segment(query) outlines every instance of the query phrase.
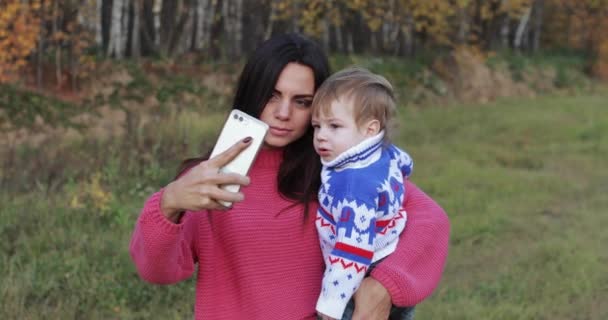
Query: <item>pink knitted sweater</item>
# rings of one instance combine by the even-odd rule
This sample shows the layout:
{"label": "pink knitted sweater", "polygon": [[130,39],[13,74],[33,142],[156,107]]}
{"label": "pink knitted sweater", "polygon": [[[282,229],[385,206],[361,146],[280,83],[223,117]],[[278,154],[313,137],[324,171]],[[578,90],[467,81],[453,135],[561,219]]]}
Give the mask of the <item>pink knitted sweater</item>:
{"label": "pink knitted sweater", "polygon": [[[195,319],[315,319],[315,304],[319,293],[324,266],[314,222],[316,205],[312,206],[305,221],[301,206],[288,207],[291,203],[277,193],[276,175],[282,158],[280,150],[262,150],[250,172],[251,184],[243,189],[245,200],[226,212],[212,211],[186,212],[179,224],[174,224],[164,217],[160,209],[161,190],[147,200],[135,227],[130,244],[130,253],[140,276],[151,283],[170,284],[186,279],[197,271]],[[413,184],[408,181],[405,208],[408,213],[408,224],[395,251],[373,270],[372,276],[387,288],[394,304],[405,306],[415,305],[431,294],[441,277],[447,254],[449,231],[449,222],[444,212],[436,203]]]}

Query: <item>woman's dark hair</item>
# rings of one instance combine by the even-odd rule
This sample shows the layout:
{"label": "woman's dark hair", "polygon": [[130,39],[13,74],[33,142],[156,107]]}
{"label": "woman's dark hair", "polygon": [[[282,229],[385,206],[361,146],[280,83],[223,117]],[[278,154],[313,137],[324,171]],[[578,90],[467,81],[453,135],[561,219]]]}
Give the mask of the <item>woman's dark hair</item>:
{"label": "woman's dark hair", "polygon": [[[311,40],[301,35],[292,33],[274,36],[261,44],[249,58],[241,73],[233,103],[233,107],[255,117],[259,118],[264,108],[271,97],[280,74],[287,64],[293,62],[310,67],[314,73],[315,83],[315,91],[330,74],[329,63],[327,57],[319,46]],[[309,202],[316,199],[317,194],[320,183],[320,161],[313,148],[313,130],[310,125],[305,134],[299,139],[286,146],[283,152],[283,160],[278,171],[278,188],[281,195],[304,205],[306,215],[308,212]],[[178,176],[197,163],[205,160],[209,156],[185,160],[179,170]]]}

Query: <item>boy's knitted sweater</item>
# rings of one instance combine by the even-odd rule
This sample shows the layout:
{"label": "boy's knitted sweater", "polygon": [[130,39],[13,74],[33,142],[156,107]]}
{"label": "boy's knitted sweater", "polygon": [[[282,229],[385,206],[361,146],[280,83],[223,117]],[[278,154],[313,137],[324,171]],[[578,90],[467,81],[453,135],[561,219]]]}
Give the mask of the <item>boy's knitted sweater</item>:
{"label": "boy's knitted sweater", "polygon": [[[280,150],[261,150],[249,174],[252,183],[242,189],[246,199],[236,204],[227,212],[203,211],[186,213],[179,224],[174,224],[165,218],[160,209],[162,190],[149,198],[143,208],[132,235],[130,253],[140,276],[151,283],[170,284],[189,278],[196,272],[196,298],[194,309],[196,319],[316,319],[315,303],[320,291],[323,268],[323,260],[314,223],[317,206],[313,204],[307,219],[303,217],[301,206],[287,207],[292,204],[277,193],[277,172],[282,159]],[[444,212],[434,201],[408,181],[408,193],[404,202],[408,215],[408,231],[403,233],[396,251],[380,263],[371,274],[388,290],[395,305],[415,305],[427,297],[438,284],[446,258],[449,232],[449,222]]]}
{"label": "boy's knitted sweater", "polygon": [[346,305],[362,281],[370,264],[385,257],[393,252],[406,223],[406,213],[401,208],[405,192],[403,181],[411,174],[413,163],[408,154],[391,144],[387,144],[383,142],[384,131],[379,134],[366,139],[328,162],[323,161],[323,167],[321,175],[322,183],[319,193],[319,208],[317,212],[316,225],[326,266],[322,284],[322,290],[316,305],[317,311],[334,318],[340,319]]}

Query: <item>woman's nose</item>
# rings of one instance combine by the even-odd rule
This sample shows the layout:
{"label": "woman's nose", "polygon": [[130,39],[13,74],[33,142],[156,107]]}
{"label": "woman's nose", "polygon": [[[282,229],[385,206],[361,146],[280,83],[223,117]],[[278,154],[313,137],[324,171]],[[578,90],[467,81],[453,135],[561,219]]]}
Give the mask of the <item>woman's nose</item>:
{"label": "woman's nose", "polygon": [[275,111],[275,117],[281,120],[288,120],[290,116],[290,105],[289,101],[285,100],[280,102]]}

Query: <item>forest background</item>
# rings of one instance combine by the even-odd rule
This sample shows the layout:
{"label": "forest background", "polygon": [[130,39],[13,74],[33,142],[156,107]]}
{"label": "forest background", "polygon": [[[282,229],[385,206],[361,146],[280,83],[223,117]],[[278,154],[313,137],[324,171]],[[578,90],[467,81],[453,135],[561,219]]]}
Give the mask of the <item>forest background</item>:
{"label": "forest background", "polygon": [[608,243],[606,213],[608,141],[608,32],[608,0],[307,0],[77,0],[1,0],[0,5],[0,185],[0,318],[5,319],[147,319],[190,318],[195,293],[192,279],[177,286],[159,287],[144,283],[137,276],[126,249],[134,221],[145,198],[172,179],[180,160],[202,153],[211,146],[230,105],[236,79],[248,54],[263,40],[280,32],[301,32],[317,40],[330,54],[333,71],[355,63],[384,75],[394,84],[399,98],[401,130],[394,142],[406,148],[416,160],[415,182],[444,207],[452,222],[451,252],[442,282],[432,297],[417,308],[417,319],[607,319],[608,256],[602,244]]}

